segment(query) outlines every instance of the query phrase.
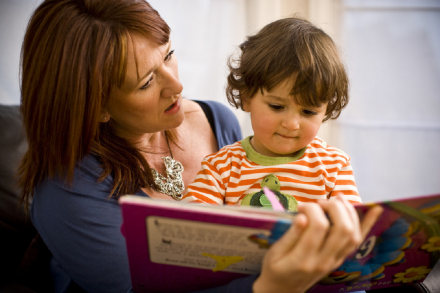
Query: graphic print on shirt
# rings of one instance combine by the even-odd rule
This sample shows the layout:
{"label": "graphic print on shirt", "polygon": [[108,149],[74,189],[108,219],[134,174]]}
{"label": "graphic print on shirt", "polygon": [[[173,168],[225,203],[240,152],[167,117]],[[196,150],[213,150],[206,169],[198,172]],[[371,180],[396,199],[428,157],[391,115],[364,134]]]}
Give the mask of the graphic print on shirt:
{"label": "graphic print on shirt", "polygon": [[261,189],[260,191],[248,194],[242,199],[241,205],[272,209],[272,206],[269,200],[264,193],[263,188],[266,187],[270,189],[276,196],[285,210],[293,212],[297,212],[298,208],[298,203],[296,199],[291,195],[280,192],[280,181],[276,175],[270,174],[264,177],[260,185]]}

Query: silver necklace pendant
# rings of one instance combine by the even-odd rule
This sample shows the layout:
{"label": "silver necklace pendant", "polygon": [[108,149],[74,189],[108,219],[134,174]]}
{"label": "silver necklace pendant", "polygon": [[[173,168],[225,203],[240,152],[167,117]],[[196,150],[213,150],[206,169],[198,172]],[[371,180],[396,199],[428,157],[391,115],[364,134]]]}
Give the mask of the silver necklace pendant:
{"label": "silver necklace pendant", "polygon": [[179,201],[182,198],[184,189],[184,183],[182,177],[182,173],[184,169],[182,164],[170,157],[161,157],[164,161],[166,170],[166,177],[162,175],[154,169],[151,169],[154,177],[154,181],[157,187],[156,191],[166,194],[170,196],[174,199]]}

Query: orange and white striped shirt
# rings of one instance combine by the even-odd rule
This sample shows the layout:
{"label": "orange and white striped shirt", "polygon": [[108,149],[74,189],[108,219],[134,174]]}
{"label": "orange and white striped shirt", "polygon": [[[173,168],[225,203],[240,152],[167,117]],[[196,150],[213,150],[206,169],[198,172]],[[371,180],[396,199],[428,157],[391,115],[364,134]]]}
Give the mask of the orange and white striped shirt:
{"label": "orange and white striped shirt", "polygon": [[353,204],[361,202],[356,186],[349,156],[337,148],[329,146],[321,139],[317,137],[306,147],[300,151],[293,157],[268,157],[255,152],[250,143],[250,137],[224,147],[216,153],[208,156],[202,161],[202,168],[198,173],[194,182],[188,186],[188,191],[181,201],[202,203],[212,205],[235,205],[240,204],[242,199],[248,194],[262,190],[261,183],[264,177],[270,174],[277,176],[281,184],[280,192],[294,196],[298,202],[315,202],[319,199],[328,199],[337,191]]}

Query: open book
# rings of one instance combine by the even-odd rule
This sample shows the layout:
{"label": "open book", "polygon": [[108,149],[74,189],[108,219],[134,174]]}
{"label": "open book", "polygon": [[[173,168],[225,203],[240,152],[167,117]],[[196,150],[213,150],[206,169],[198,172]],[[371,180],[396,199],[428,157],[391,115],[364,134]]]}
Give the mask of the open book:
{"label": "open book", "polygon": [[[119,198],[123,216],[123,225],[121,229],[126,239],[133,290],[137,292],[190,292],[227,284],[233,279],[259,273],[262,260],[267,250],[289,227],[295,220],[295,215],[290,213],[249,207],[211,206],[156,200],[135,196],[126,196]],[[376,203],[384,207],[384,211],[358,250],[348,257],[342,265],[314,286],[309,292],[347,292],[382,288],[422,282],[430,272],[440,257],[440,194],[436,195]],[[361,218],[372,204],[356,205],[356,210]]]}

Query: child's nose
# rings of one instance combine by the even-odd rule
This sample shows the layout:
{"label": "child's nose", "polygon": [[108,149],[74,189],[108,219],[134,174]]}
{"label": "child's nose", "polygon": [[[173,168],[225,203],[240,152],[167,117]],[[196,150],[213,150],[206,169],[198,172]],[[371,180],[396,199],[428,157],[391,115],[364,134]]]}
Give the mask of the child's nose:
{"label": "child's nose", "polygon": [[298,117],[289,115],[289,116],[284,119],[282,125],[285,128],[290,131],[298,130],[299,128],[300,122],[300,118]]}

